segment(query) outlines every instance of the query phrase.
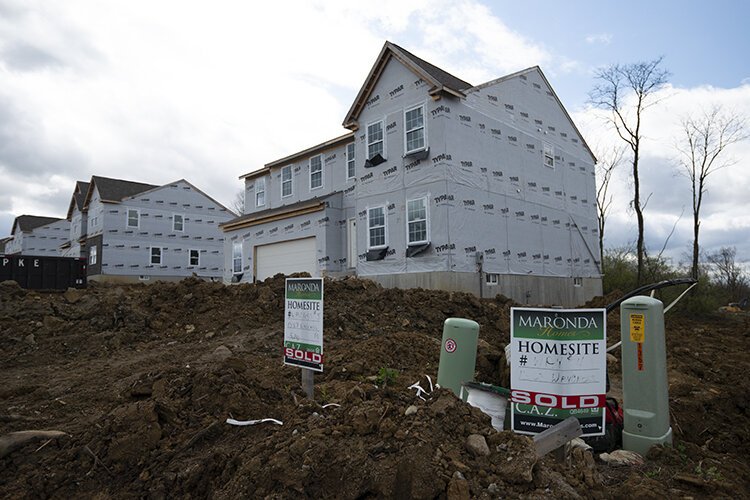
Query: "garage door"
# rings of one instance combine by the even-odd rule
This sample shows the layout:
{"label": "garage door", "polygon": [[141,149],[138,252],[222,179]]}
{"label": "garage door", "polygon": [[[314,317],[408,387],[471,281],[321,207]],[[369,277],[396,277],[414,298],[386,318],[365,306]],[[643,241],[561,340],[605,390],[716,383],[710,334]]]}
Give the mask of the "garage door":
{"label": "garage door", "polygon": [[266,245],[256,247],[256,280],[263,280],[278,273],[290,274],[297,272],[307,272],[314,276],[318,276],[316,244],[315,237],[307,238]]}

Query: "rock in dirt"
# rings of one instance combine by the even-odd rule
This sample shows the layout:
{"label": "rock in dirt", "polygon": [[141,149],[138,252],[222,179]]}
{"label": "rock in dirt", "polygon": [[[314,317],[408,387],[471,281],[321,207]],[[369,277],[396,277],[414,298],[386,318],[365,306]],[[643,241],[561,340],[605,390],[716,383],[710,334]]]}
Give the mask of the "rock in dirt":
{"label": "rock in dirt", "polygon": [[447,496],[448,500],[470,500],[470,493],[469,484],[461,472],[457,471],[453,475],[447,489]]}
{"label": "rock in dirt", "polygon": [[621,450],[615,450],[610,453],[603,453],[599,455],[599,459],[603,462],[611,466],[625,466],[642,465],[644,462],[644,458],[639,454],[634,451]]}
{"label": "rock in dirt", "polygon": [[490,450],[487,444],[485,437],[481,435],[477,434],[473,434],[467,437],[466,444],[466,448],[472,455],[477,456],[486,456],[490,455]]}
{"label": "rock in dirt", "polygon": [[410,405],[405,411],[405,416],[409,416],[414,414],[417,413],[418,409],[418,407],[414,405]]}

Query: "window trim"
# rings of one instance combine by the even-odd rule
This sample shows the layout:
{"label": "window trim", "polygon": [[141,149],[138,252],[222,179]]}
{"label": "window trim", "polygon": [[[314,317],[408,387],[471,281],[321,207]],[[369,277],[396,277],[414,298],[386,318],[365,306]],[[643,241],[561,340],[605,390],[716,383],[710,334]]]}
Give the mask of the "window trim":
{"label": "window trim", "polygon": [[[425,104],[422,103],[408,108],[405,107],[403,116],[404,124],[403,140],[405,155],[413,154],[418,152],[425,151],[428,147],[428,142],[425,109]],[[408,142],[407,139],[408,132],[419,129],[418,128],[407,130],[406,114],[411,111],[422,108],[422,121],[423,139],[424,143],[422,147],[410,150],[407,149]]]}
{"label": "window trim", "polygon": [[[388,247],[388,235],[387,226],[388,228],[386,205],[380,205],[376,206],[367,208],[367,246],[368,250],[375,249],[380,249]],[[383,214],[383,226],[376,226],[375,228],[383,227],[383,244],[377,245],[372,245],[371,229],[375,229],[371,225],[370,212],[377,209],[381,209]]]}
{"label": "window trim", "polygon": [[[242,265],[244,254],[243,244],[242,241],[234,241],[232,247],[232,267],[231,267],[233,275],[242,274]],[[239,247],[239,259],[237,263],[237,257],[235,254],[235,250]],[[239,261],[239,267],[238,271],[236,265]]]}
{"label": "window trim", "polygon": [[578,277],[573,277],[573,286],[576,287],[582,287],[583,285],[583,278],[580,276],[576,276]]}
{"label": "window trim", "polygon": [[[554,147],[551,143],[543,142],[542,145],[543,165],[548,168],[555,169]],[[547,162],[548,158],[550,161],[550,163]]]}
{"label": "window trim", "polygon": [[491,273],[487,272],[489,273],[485,273],[485,285],[490,286],[497,286],[499,283],[499,273]]}
{"label": "window trim", "polygon": [[[126,228],[130,228],[139,229],[140,227],[140,210],[136,208],[128,208],[126,211]],[[130,213],[135,211],[136,215],[136,226],[130,225]]]}
{"label": "window trim", "polygon": [[97,255],[97,246],[95,245],[89,248],[89,257],[88,262],[89,260],[89,265],[96,265],[98,256]]}
{"label": "window trim", "polygon": [[[255,181],[255,190],[254,188],[255,196],[255,206],[260,207],[265,206],[266,202],[266,176],[260,177]],[[259,195],[263,195],[262,204],[259,200]],[[259,183],[262,183],[262,190],[259,189]]]}
{"label": "window trim", "polygon": [[[173,213],[172,224],[172,230],[176,232],[184,232],[185,220],[185,218],[183,214]],[[181,219],[181,223],[182,227],[181,229],[177,229],[175,225],[176,223],[176,217],[180,217]]]}
{"label": "window trim", "polygon": [[[406,200],[406,236],[407,246],[412,246],[425,244],[430,242],[430,226],[429,222],[430,218],[429,209],[428,196],[420,197]],[[425,239],[418,241],[409,241],[410,233],[410,224],[413,222],[418,222],[422,219],[413,221],[409,220],[409,202],[420,201],[420,199],[423,203],[425,212],[425,216],[424,220],[425,224]]]}
{"label": "window trim", "polygon": [[[324,184],[324,174],[323,159],[322,154],[318,154],[313,156],[308,159],[309,186],[310,191],[323,188]],[[313,173],[312,166],[312,162],[314,158],[318,158],[320,163],[320,186],[313,187],[312,183]]]}
{"label": "window trim", "polygon": [[[288,197],[293,196],[293,165],[288,165],[281,168],[281,182],[280,193],[282,199]],[[284,195],[284,185],[288,182],[290,187],[289,194]],[[284,178],[284,171],[288,169],[289,175],[289,179],[285,181]]]}
{"label": "window trim", "polygon": [[[188,249],[188,266],[197,267],[201,266],[200,265],[200,250],[198,249]],[[197,258],[197,263],[195,264],[192,263],[192,253],[196,251],[197,255],[198,259]]]}
{"label": "window trim", "polygon": [[[162,265],[163,263],[163,248],[159,246],[150,246],[149,249],[149,265]],[[154,258],[154,252],[155,248],[159,250],[158,254],[159,260],[158,262],[153,262]]]}
{"label": "window trim", "polygon": [[370,154],[370,146],[375,143],[370,141],[370,127],[375,124],[380,123],[382,138],[381,140],[375,142],[382,142],[382,152],[381,156],[384,158],[387,158],[386,153],[386,145],[385,136],[386,138],[385,129],[385,119],[380,119],[367,124],[366,129],[366,137],[367,147],[366,154],[368,161],[373,157]]}
{"label": "window trim", "polygon": [[[346,144],[346,180],[356,179],[356,165],[355,161],[356,155],[356,147],[354,142]],[[351,158],[349,150],[350,146],[352,151]],[[350,165],[352,166],[351,171],[350,170]]]}

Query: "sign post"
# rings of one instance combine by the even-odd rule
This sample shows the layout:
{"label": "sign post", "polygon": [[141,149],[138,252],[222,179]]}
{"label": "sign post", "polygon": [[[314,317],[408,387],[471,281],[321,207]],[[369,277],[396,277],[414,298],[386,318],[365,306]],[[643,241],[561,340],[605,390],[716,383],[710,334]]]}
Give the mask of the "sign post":
{"label": "sign post", "polygon": [[312,399],[314,394],[313,375],[315,371],[323,372],[323,278],[287,278],[285,283],[284,344],[284,364],[302,368],[301,380],[303,389],[308,398]]}
{"label": "sign post", "polygon": [[606,309],[559,309],[511,308],[511,427],[516,433],[537,434],[572,416],[579,420],[583,436],[603,435],[605,430],[606,368]]}

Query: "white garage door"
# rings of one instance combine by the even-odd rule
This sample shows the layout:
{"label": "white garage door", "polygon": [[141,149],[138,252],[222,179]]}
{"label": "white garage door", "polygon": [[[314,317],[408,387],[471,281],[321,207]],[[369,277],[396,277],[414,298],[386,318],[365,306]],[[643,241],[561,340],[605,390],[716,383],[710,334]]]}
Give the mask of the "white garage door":
{"label": "white garage door", "polygon": [[316,244],[315,237],[307,238],[260,246],[256,247],[256,280],[263,280],[278,273],[289,274],[297,272],[307,272],[314,276],[318,276]]}

